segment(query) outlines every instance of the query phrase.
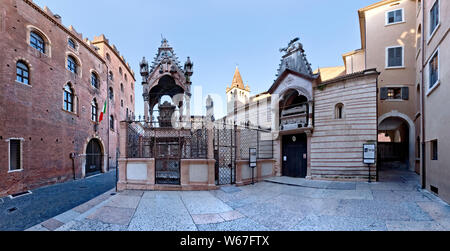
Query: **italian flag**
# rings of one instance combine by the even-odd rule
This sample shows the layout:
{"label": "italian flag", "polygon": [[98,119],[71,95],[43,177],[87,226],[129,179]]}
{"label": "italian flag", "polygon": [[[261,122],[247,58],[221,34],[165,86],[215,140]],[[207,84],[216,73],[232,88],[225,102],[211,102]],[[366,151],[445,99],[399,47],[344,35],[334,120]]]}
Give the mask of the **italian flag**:
{"label": "italian flag", "polygon": [[106,99],[104,106],[104,107],[100,115],[99,122],[100,124],[104,118],[105,113],[106,115],[107,105],[107,101]]}

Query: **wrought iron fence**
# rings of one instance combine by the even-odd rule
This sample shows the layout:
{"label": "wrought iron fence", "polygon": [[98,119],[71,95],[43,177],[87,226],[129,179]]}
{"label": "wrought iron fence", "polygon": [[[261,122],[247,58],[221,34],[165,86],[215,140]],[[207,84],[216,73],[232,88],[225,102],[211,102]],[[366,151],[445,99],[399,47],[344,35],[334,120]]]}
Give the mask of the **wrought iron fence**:
{"label": "wrought iron fence", "polygon": [[176,129],[172,128],[165,128],[149,126],[150,123],[137,121],[128,121],[127,136],[127,158],[156,158],[167,153],[168,150],[176,150],[180,159],[207,159],[208,149],[207,144],[208,140],[206,127],[201,123],[195,123],[189,128]]}
{"label": "wrought iron fence", "polygon": [[240,155],[241,159],[245,160],[249,160],[249,152],[251,148],[257,149],[258,159],[273,159],[273,144],[272,133],[269,131],[265,131],[260,129],[244,127],[239,129],[240,133]]}

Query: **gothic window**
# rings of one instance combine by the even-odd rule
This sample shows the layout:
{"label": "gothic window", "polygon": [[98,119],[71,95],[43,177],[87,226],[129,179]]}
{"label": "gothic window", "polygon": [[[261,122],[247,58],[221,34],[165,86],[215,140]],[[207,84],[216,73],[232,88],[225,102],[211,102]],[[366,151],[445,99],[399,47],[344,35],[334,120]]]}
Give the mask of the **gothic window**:
{"label": "gothic window", "polygon": [[335,110],[335,119],[343,119],[344,115],[344,110],[343,112],[344,106],[342,103],[340,103],[336,105]]}
{"label": "gothic window", "polygon": [[127,76],[127,74],[124,75],[125,81],[129,80],[128,79]]}
{"label": "gothic window", "polygon": [[78,72],[78,66],[76,61],[74,57],[72,56],[68,56],[67,62],[67,66],[68,70],[72,72],[73,73],[77,74]]}
{"label": "gothic window", "polygon": [[110,129],[113,130],[114,130],[114,128],[115,122],[114,124],[115,120],[114,122],[114,117],[112,114],[110,117]]}
{"label": "gothic window", "polygon": [[112,100],[114,99],[114,92],[112,87],[110,87],[109,90],[109,99]]}
{"label": "gothic window", "polygon": [[121,67],[119,67],[119,74],[122,75],[123,73],[123,71]]}
{"label": "gothic window", "polygon": [[114,80],[114,76],[111,70],[109,73],[109,78],[112,82]]}
{"label": "gothic window", "polygon": [[17,81],[28,85],[29,83],[29,68],[24,62],[20,61],[18,61],[16,65],[16,79]]}
{"label": "gothic window", "polygon": [[121,102],[121,107],[124,107],[124,103],[122,99]]}
{"label": "gothic window", "polygon": [[93,87],[98,89],[99,87],[99,82],[98,77],[96,73],[92,72],[91,75],[91,84]]}
{"label": "gothic window", "polygon": [[121,82],[120,88],[121,86],[121,92],[124,92],[124,87],[122,83]]}
{"label": "gothic window", "polygon": [[95,122],[98,122],[98,106],[96,100],[94,99],[91,104],[91,120]]}
{"label": "gothic window", "polygon": [[130,100],[132,104],[133,101],[133,97],[134,96],[130,95]]}
{"label": "gothic window", "polygon": [[41,53],[45,53],[45,42],[42,36],[41,36],[35,32],[31,32],[30,35],[30,45],[34,48],[41,52]]}
{"label": "gothic window", "polygon": [[74,96],[72,88],[71,89],[70,85],[66,85],[64,88],[64,104],[63,109],[66,111],[70,112],[74,112],[73,105]]}
{"label": "gothic window", "polygon": [[111,58],[109,53],[106,53],[106,57],[108,61],[111,61]]}

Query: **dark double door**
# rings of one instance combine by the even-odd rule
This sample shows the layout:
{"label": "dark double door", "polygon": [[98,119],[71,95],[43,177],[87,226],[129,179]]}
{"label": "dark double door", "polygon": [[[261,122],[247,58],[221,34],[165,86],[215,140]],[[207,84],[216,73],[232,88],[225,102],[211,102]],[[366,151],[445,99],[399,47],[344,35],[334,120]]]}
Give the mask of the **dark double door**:
{"label": "dark double door", "polygon": [[86,150],[86,176],[88,176],[100,173],[102,169],[103,155],[102,151],[101,146],[98,140],[94,139],[89,142],[89,143]]}
{"label": "dark double door", "polygon": [[307,138],[306,134],[295,135],[283,136],[283,152],[282,157],[283,169],[282,171],[284,176],[299,178],[305,178],[307,175]]}

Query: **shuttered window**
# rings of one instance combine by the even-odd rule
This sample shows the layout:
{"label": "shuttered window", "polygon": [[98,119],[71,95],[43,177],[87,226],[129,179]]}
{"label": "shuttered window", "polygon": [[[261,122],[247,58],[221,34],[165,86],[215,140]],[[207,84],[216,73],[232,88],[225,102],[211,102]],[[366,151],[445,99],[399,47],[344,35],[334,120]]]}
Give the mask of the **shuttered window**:
{"label": "shuttered window", "polygon": [[9,153],[10,171],[22,170],[21,169],[21,140],[15,140],[11,139],[9,142]]}
{"label": "shuttered window", "polygon": [[380,99],[383,100],[409,100],[409,87],[382,87],[384,88],[380,88]]}
{"label": "shuttered window", "polygon": [[387,67],[402,67],[403,65],[403,47],[391,47],[393,48],[388,48],[387,53]]}

